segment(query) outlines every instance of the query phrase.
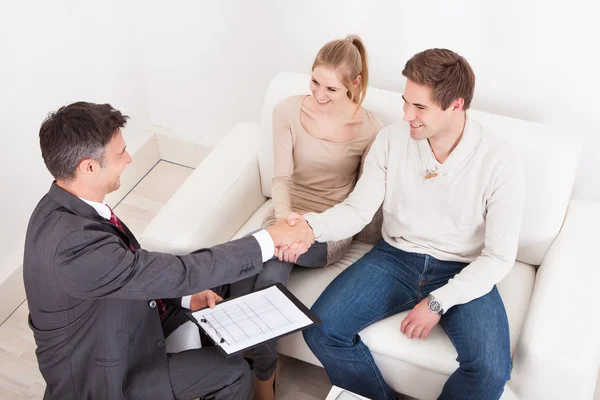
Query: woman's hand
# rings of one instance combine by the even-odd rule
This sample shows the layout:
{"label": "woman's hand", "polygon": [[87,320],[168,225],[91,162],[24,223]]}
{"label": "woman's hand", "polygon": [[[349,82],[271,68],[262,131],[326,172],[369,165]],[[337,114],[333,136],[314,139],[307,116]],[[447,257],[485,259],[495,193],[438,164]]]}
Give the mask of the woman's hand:
{"label": "woman's hand", "polygon": [[306,253],[308,249],[305,244],[301,243],[295,243],[290,246],[285,246],[281,248],[275,248],[275,257],[282,261],[293,263],[297,263],[296,262],[300,255]]}
{"label": "woman's hand", "polygon": [[[301,242],[297,242],[299,243],[294,243],[289,246],[283,246],[275,249],[275,257],[281,261],[295,263],[300,256],[308,251],[308,246]],[[301,213],[290,212],[285,219],[290,226],[294,226],[299,221],[305,221]]]}

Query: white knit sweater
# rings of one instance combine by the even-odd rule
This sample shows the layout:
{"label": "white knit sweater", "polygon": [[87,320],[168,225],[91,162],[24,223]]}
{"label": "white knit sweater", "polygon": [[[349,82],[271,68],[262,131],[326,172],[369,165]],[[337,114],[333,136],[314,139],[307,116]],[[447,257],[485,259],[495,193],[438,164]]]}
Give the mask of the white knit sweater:
{"label": "white knit sweater", "polygon": [[[436,161],[427,140],[416,141],[411,139],[405,122],[396,122],[379,133],[366,159],[363,173],[354,190],[344,202],[320,214],[311,213],[306,215],[318,241],[334,241],[353,236],[369,223],[382,202],[384,219],[382,232],[385,242],[403,251],[426,254],[441,260],[470,263],[445,285],[432,293],[446,311],[455,305],[465,303],[486,294],[507,275],[515,260],[525,199],[525,176],[520,158],[508,143],[491,133],[489,129],[474,121],[467,115],[463,137],[444,163],[440,164]],[[426,174],[437,169],[438,177],[425,179]]]}

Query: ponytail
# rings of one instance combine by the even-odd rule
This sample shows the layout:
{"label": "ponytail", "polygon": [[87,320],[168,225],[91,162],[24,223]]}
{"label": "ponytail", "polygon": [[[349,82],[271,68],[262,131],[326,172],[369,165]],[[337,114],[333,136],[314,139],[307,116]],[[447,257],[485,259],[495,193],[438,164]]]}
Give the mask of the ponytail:
{"label": "ponytail", "polygon": [[364,43],[361,38],[357,35],[348,35],[347,38],[349,38],[354,46],[356,47],[360,56],[362,70],[358,73],[361,77],[361,81],[359,85],[354,89],[353,99],[357,104],[361,105],[365,99],[368,85],[369,77],[368,65],[367,52]]}

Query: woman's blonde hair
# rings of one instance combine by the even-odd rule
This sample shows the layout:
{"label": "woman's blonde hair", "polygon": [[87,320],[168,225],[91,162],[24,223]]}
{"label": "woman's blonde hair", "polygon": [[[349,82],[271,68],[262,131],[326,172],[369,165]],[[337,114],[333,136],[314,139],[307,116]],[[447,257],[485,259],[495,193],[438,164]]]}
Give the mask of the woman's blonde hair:
{"label": "woman's blonde hair", "polygon": [[[347,94],[350,99],[357,104],[361,105],[365,99],[369,78],[366,48],[361,38],[357,35],[349,35],[344,39],[334,40],[329,42],[320,49],[313,63],[312,70],[319,66],[323,66],[331,68],[340,73],[342,82],[348,90]],[[354,87],[352,84],[360,74],[361,80],[358,86]]]}

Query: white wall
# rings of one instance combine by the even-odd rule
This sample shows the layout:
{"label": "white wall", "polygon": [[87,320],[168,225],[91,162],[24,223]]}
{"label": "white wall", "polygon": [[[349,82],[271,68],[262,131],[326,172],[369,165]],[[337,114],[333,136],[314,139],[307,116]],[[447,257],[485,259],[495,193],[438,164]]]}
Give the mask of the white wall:
{"label": "white wall", "polygon": [[3,219],[0,228],[0,285],[22,262],[24,237],[29,216],[39,200],[49,188],[52,180],[43,163],[38,142],[39,127],[48,112],[75,101],[107,102],[132,117],[124,134],[132,151],[141,146],[147,137],[143,130],[149,126],[145,89],[138,60],[134,54],[122,8],[117,0],[105,0],[101,2],[87,2],[59,0],[47,1],[3,2],[0,11],[0,140],[0,170],[2,186],[0,201]]}
{"label": "white wall", "polygon": [[595,19],[600,9],[595,1],[575,0],[558,5],[542,0],[492,2],[470,1],[446,1],[410,2],[406,1],[330,0],[281,1],[271,0],[212,2],[183,1],[160,4],[130,0],[134,10],[138,46],[145,67],[152,123],[217,141],[239,120],[259,120],[262,100],[269,81],[277,71],[308,72],[317,51],[327,41],[353,32],[363,36],[370,53],[372,85],[402,92],[404,83],[401,73],[404,64],[414,53],[430,47],[448,47],[466,56],[478,76],[474,108],[580,131],[585,135],[585,146],[573,197],[600,199],[600,164],[594,161],[600,147],[600,126],[597,40],[600,36],[600,26]]}
{"label": "white wall", "polygon": [[276,16],[268,1],[260,0],[199,1],[193,0],[182,0],[175,2],[128,0],[133,34],[143,64],[148,93],[148,102],[152,123],[201,138],[208,144],[214,144],[239,121],[255,120],[268,83],[276,71],[275,65],[270,65],[273,49],[277,48],[277,35],[274,31]]}
{"label": "white wall", "polygon": [[132,117],[125,135],[133,151],[148,137],[142,130],[152,123],[202,138],[209,143],[217,143],[238,120],[258,121],[268,82],[279,71],[308,72],[317,51],[326,41],[356,32],[364,38],[370,53],[371,85],[400,92],[405,84],[400,72],[406,60],[416,52],[431,47],[449,47],[468,58],[478,77],[474,108],[564,127],[585,134],[585,146],[573,196],[600,200],[600,163],[596,162],[600,140],[600,125],[597,39],[600,35],[597,2],[574,0],[559,7],[543,0],[484,2],[473,0],[448,2],[440,0],[426,2],[347,0],[314,1],[232,0],[218,2],[139,0],[117,1],[33,0],[3,3],[0,7],[0,134],[4,144],[0,148],[0,172],[4,188],[0,200],[4,218],[0,234],[0,282],[20,264],[27,220],[38,199],[46,192],[51,180],[40,157],[37,134],[46,112],[77,100],[109,102]]}

